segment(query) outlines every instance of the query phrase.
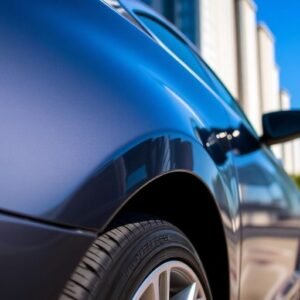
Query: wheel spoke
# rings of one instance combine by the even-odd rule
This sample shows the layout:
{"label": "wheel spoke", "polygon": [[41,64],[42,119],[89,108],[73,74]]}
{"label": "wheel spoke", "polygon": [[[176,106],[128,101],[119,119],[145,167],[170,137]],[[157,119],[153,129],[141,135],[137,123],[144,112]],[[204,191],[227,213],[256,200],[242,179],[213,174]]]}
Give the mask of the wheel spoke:
{"label": "wheel spoke", "polygon": [[169,270],[165,270],[160,276],[159,280],[160,296],[160,300],[169,300],[170,290],[170,272]]}
{"label": "wheel spoke", "polygon": [[158,282],[153,282],[140,296],[141,297],[135,298],[138,300],[160,300],[159,293],[159,289]]}
{"label": "wheel spoke", "polygon": [[188,265],[178,261],[169,261],[159,266],[146,277],[136,292],[132,300],[206,300],[204,289],[198,277]]}
{"label": "wheel spoke", "polygon": [[160,291],[159,284],[159,280],[156,280],[153,285],[154,289],[154,298],[153,296],[152,300],[160,300]]}
{"label": "wheel spoke", "polygon": [[197,296],[197,287],[196,283],[194,283],[192,284],[171,298],[171,300],[195,300]]}

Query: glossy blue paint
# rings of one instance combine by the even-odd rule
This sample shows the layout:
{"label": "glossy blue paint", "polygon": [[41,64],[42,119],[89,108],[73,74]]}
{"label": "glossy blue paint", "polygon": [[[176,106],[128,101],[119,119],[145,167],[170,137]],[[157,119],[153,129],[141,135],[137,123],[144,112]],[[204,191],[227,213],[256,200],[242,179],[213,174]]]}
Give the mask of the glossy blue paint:
{"label": "glossy blue paint", "polygon": [[[0,156],[0,210],[54,224],[87,229],[101,233],[112,219],[137,191],[153,180],[172,172],[189,172],[199,179],[214,198],[224,225],[230,265],[231,299],[238,299],[241,285],[241,295],[246,292],[241,269],[249,261],[241,253],[251,252],[251,238],[263,235],[263,246],[271,235],[276,244],[287,232],[291,234],[293,246],[299,244],[299,200],[296,196],[295,188],[269,151],[262,145],[239,109],[230,103],[232,96],[221,96],[215,83],[216,78],[204,78],[179,59],[139,20],[135,10],[151,15],[185,41],[183,36],[162,18],[144,6],[133,1],[122,1],[127,13],[132,18],[126,19],[98,0],[60,0],[29,1],[1,0],[0,5],[0,34],[1,38],[0,57],[1,72],[0,79],[0,135],[1,139]],[[254,217],[260,216],[260,206],[265,200],[270,202],[266,215],[273,216],[272,206],[279,198],[285,203],[292,200],[293,206],[285,205],[266,227],[268,234],[260,228]],[[287,262],[279,264],[286,272],[284,284],[288,284],[299,269],[296,263],[291,267],[293,259],[299,255],[299,248],[295,248]],[[259,195],[256,204],[251,206],[252,194]],[[253,192],[253,187],[261,186],[264,193]],[[286,229],[283,234],[275,230],[276,226]],[[255,264],[253,274],[261,274]],[[248,240],[247,231],[250,226],[251,236]],[[55,251],[55,244],[48,253]],[[194,47],[187,42],[192,52]],[[197,199],[200,206],[203,199]],[[253,219],[249,224],[248,215]]]}
{"label": "glossy blue paint", "polygon": [[[97,1],[60,1],[33,1],[30,7],[16,1],[3,1],[1,5],[1,34],[5,41],[1,50],[1,66],[8,72],[1,79],[0,96],[2,107],[0,111],[2,145],[0,155],[2,168],[0,184],[1,208],[57,222],[89,227],[100,226],[103,218],[98,218],[98,225],[86,216],[81,216],[82,206],[90,207],[94,214],[99,210],[99,216],[104,213],[102,205],[105,201],[101,188],[107,188],[107,182],[94,194],[97,199],[93,205],[86,199],[77,204],[77,194],[96,176],[109,165],[146,140],[158,137],[183,136],[190,142],[199,140],[194,128],[209,130],[212,126],[225,131],[228,123],[224,109],[213,94],[141,31],[107,7]],[[176,169],[171,164],[164,172]],[[214,180],[206,175],[208,185]],[[213,160],[203,148],[204,155]],[[110,199],[118,203],[122,199]],[[145,183],[142,177],[140,185]],[[81,222],[81,217],[87,221]],[[129,195],[124,193],[123,198]]]}

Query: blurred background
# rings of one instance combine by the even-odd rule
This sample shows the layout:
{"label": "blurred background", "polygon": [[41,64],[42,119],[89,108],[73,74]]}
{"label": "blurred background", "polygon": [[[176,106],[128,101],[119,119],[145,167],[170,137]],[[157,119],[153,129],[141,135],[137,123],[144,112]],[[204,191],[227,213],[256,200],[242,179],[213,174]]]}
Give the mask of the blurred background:
{"label": "blurred background", "polygon": [[[270,111],[285,110],[296,108],[300,109],[300,87],[297,74],[300,69],[299,55],[300,51],[300,19],[298,15],[300,10],[300,1],[294,0],[287,5],[286,1],[278,0],[268,1],[260,0],[203,0],[142,0],[163,15],[174,24],[197,46],[202,57],[217,74],[244,109],[248,117],[259,134],[262,134],[261,115]],[[274,153],[284,166],[287,172],[300,182],[300,140],[273,147]]]}

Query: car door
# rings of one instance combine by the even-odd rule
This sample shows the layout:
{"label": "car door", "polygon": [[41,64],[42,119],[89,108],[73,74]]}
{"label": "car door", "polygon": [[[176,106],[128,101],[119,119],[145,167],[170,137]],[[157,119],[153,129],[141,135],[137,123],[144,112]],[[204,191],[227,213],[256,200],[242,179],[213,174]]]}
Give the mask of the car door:
{"label": "car door", "polygon": [[299,216],[299,198],[295,187],[284,171],[282,166],[274,156],[270,149],[265,146],[249,151],[244,146],[240,148],[238,139],[234,146],[234,156],[239,184],[241,203],[241,216],[243,227],[241,290],[241,299],[299,299]]}
{"label": "car door", "polygon": [[231,106],[234,113],[231,119],[233,132],[231,141],[233,158],[236,169],[236,177],[238,181],[241,205],[242,235],[241,278],[240,299],[300,299],[299,255],[300,211],[299,192],[294,184],[285,172],[280,162],[274,156],[270,148],[262,144],[247,118],[233,98],[215,75],[211,72],[212,79],[222,98]]}

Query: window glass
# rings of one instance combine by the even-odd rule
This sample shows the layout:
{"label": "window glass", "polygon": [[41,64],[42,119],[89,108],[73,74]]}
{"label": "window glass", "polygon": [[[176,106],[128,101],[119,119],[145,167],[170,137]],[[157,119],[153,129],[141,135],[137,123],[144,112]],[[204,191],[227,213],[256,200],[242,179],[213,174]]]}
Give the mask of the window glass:
{"label": "window glass", "polygon": [[222,83],[217,77],[211,69],[203,62],[199,55],[195,52],[174,32],[170,29],[168,29],[165,25],[160,23],[160,21],[156,20],[151,17],[141,14],[137,14],[139,18],[142,22],[152,33],[157,38],[171,51],[187,65],[215,91],[220,97],[224,101],[244,120],[245,124],[255,137],[258,136],[256,132],[243,111],[232,95],[228,91]]}
{"label": "window glass", "polygon": [[167,28],[162,24],[150,17],[143,15],[139,14],[139,18],[142,22],[162,43],[188,66],[201,78],[208,84],[211,85],[211,79],[201,65],[199,59],[195,54],[183,40],[178,36]]}
{"label": "window glass", "polygon": [[214,73],[214,72],[210,70],[207,66],[204,66],[206,69],[212,81],[215,88],[215,92],[236,112],[241,118],[245,123],[245,124],[255,137],[259,137],[258,136],[254,128],[248,119],[246,115],[238,103],[226,88],[221,81]]}

